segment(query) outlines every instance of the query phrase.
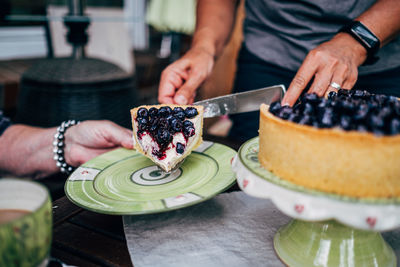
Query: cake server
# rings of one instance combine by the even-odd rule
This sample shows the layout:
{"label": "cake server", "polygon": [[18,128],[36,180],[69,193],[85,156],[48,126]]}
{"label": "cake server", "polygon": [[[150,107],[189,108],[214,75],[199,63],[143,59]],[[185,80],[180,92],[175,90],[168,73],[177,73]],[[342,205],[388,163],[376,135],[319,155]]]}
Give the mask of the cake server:
{"label": "cake server", "polygon": [[194,105],[200,105],[204,107],[204,118],[216,117],[222,115],[240,113],[254,111],[259,110],[261,103],[270,104],[276,100],[281,100],[286,90],[284,85],[274,85],[276,86],[267,87],[240,93],[226,95],[204,100],[200,101],[194,103]]}

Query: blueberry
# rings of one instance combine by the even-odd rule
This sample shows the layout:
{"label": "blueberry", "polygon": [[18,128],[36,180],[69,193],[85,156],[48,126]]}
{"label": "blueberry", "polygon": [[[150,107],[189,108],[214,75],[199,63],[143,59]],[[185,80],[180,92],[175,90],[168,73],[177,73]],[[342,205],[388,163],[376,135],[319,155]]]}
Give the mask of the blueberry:
{"label": "blueberry", "polygon": [[153,107],[149,109],[149,113],[150,117],[156,117],[158,114],[158,109],[154,107]]}
{"label": "blueberry", "polygon": [[157,131],[158,127],[158,126],[156,123],[155,125],[151,125],[149,129],[150,132],[155,133]]}
{"label": "blueberry", "polygon": [[299,124],[306,125],[311,125],[312,121],[312,120],[311,116],[307,115],[305,115],[299,120]]}
{"label": "blueberry", "polygon": [[187,107],[184,112],[185,112],[186,117],[188,118],[192,118],[196,116],[197,114],[198,116],[198,112],[196,108],[192,107]]}
{"label": "blueberry", "polygon": [[333,99],[331,100],[335,99],[335,98],[337,94],[335,91],[331,91],[330,93],[329,91],[327,98],[329,99]]}
{"label": "blueberry", "polygon": [[346,130],[350,130],[351,128],[351,120],[350,116],[344,115],[342,117],[341,115],[340,122],[340,127]]}
{"label": "blueberry", "polygon": [[139,108],[137,112],[138,117],[142,117],[147,118],[149,113],[147,109],[143,107],[141,108]]}
{"label": "blueberry", "polygon": [[173,110],[173,114],[178,114],[176,113],[184,112],[184,109],[180,107],[175,107]]}
{"label": "blueberry", "polygon": [[368,130],[368,129],[365,125],[361,124],[360,123],[357,127],[357,131],[362,132],[367,132]]}
{"label": "blueberry", "polygon": [[182,111],[175,113],[174,112],[174,116],[182,121],[184,120],[186,116],[184,111],[182,109]]}
{"label": "blueberry", "polygon": [[398,115],[399,117],[400,115],[400,102],[398,99],[393,105],[394,113]]}
{"label": "blueberry", "polygon": [[294,122],[298,122],[300,120],[300,116],[299,115],[295,113],[291,113],[288,118],[287,120],[290,121]]}
{"label": "blueberry", "polygon": [[195,135],[195,129],[192,127],[185,127],[183,132],[185,137],[187,138],[192,136]]}
{"label": "blueberry", "polygon": [[340,96],[348,96],[349,94],[349,90],[343,89],[339,89],[337,95]]}
{"label": "blueberry", "polygon": [[383,130],[376,128],[375,127],[372,131],[375,135],[379,136],[383,136],[385,134]]}
{"label": "blueberry", "polygon": [[166,117],[172,113],[172,109],[171,108],[167,106],[165,106],[161,107],[158,111],[158,115],[161,117]]}
{"label": "blueberry", "polygon": [[386,118],[390,116],[392,112],[392,110],[387,106],[383,107],[379,112],[378,116],[380,116],[382,118]]}
{"label": "blueberry", "polygon": [[380,105],[384,105],[387,100],[389,100],[387,96],[380,94],[375,95],[373,96],[373,100]]}
{"label": "blueberry", "polygon": [[313,113],[314,109],[315,108],[311,105],[313,104],[311,104],[307,102],[306,104],[305,102],[303,113],[309,115]]}
{"label": "blueberry", "polygon": [[182,145],[184,144],[178,142],[176,145],[176,152],[180,154],[183,154],[184,153],[185,145]]}
{"label": "blueberry", "polygon": [[183,123],[183,127],[187,128],[188,127],[193,127],[194,129],[194,125],[193,122],[189,121],[190,120],[185,120]]}
{"label": "blueberry", "polygon": [[157,140],[160,145],[166,145],[170,142],[171,138],[171,136],[168,130],[163,129],[159,129],[157,133]]}
{"label": "blueberry", "polygon": [[148,126],[148,122],[147,118],[142,117],[138,117],[137,119],[138,125],[139,130],[143,130],[141,131],[147,130]]}
{"label": "blueberry", "polygon": [[327,110],[326,110],[323,115],[321,121],[321,125],[324,127],[332,127],[333,125],[333,112],[331,112]]}
{"label": "blueberry", "polygon": [[399,134],[400,132],[400,120],[399,118],[395,118],[391,120],[390,127],[390,132],[392,135]]}
{"label": "blueberry", "polygon": [[363,104],[361,105],[360,105],[355,114],[354,117],[355,120],[364,120],[366,119],[370,109],[368,104]]}
{"label": "blueberry", "polygon": [[350,112],[354,111],[355,107],[355,106],[351,100],[346,100],[342,102],[342,108],[346,111]]}
{"label": "blueberry", "polygon": [[170,121],[170,125],[172,130],[175,132],[180,132],[182,129],[182,123],[179,119],[175,118],[174,119]]}
{"label": "blueberry", "polygon": [[167,119],[165,118],[159,118],[158,121],[157,126],[162,129],[167,129],[169,128],[169,124]]}
{"label": "blueberry", "polygon": [[173,119],[177,119],[172,115],[168,115],[166,118],[169,124],[171,124],[171,122]]}
{"label": "blueberry", "polygon": [[355,90],[353,91],[352,89],[352,94],[354,97],[358,97],[360,98],[364,97],[364,91],[360,90]]}
{"label": "blueberry", "polygon": [[279,117],[285,120],[289,118],[290,114],[292,114],[292,108],[289,106],[283,106],[278,115],[278,117]]}
{"label": "blueberry", "polygon": [[372,114],[370,117],[370,124],[372,128],[382,128],[384,126],[384,122],[383,118],[375,114]]}
{"label": "blueberry", "polygon": [[315,103],[319,102],[319,98],[317,94],[313,93],[309,94],[305,94],[302,99],[304,102]]}
{"label": "blueberry", "polygon": [[269,108],[269,112],[275,115],[278,114],[279,110],[280,112],[281,106],[281,105],[279,101],[278,101],[271,103],[271,104]]}

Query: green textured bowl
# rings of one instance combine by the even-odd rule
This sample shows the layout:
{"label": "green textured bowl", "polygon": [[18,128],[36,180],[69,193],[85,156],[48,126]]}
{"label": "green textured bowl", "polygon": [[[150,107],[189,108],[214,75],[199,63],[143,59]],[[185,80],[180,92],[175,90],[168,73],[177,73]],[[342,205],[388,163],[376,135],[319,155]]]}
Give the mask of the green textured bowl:
{"label": "green textured bowl", "polygon": [[50,250],[52,235],[52,224],[51,201],[47,189],[38,183],[34,182],[16,179],[4,178],[0,180],[0,210],[10,209],[30,211],[26,215],[0,225],[0,266],[5,266],[10,267],[17,266],[21,267],[28,266],[46,266]]}

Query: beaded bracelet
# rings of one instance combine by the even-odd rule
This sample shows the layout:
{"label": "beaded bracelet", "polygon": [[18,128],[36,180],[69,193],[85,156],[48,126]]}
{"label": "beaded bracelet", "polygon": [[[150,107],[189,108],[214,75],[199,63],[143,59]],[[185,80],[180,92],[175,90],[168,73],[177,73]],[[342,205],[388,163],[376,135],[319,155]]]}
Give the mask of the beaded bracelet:
{"label": "beaded bracelet", "polygon": [[64,150],[65,142],[64,144],[65,134],[66,130],[70,127],[76,125],[80,123],[81,122],[73,120],[69,120],[61,123],[61,124],[57,129],[57,131],[55,135],[54,134],[53,149],[54,156],[53,158],[56,162],[57,167],[59,167],[62,173],[70,174],[74,169],[74,167],[66,163],[64,155]]}

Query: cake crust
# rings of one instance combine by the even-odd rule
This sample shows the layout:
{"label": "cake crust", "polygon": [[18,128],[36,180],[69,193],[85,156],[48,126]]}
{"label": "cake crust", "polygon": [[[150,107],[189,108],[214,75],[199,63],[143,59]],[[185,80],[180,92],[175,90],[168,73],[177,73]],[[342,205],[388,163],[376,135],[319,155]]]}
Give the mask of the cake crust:
{"label": "cake crust", "polygon": [[329,129],[321,129],[280,119],[269,112],[267,105],[261,105],[260,116],[260,128],[259,132],[260,140],[259,160],[261,165],[281,178],[302,186],[326,192],[355,197],[387,198],[394,197],[400,197],[400,135],[388,136],[377,136],[371,133],[352,131],[345,131],[337,128]]}

